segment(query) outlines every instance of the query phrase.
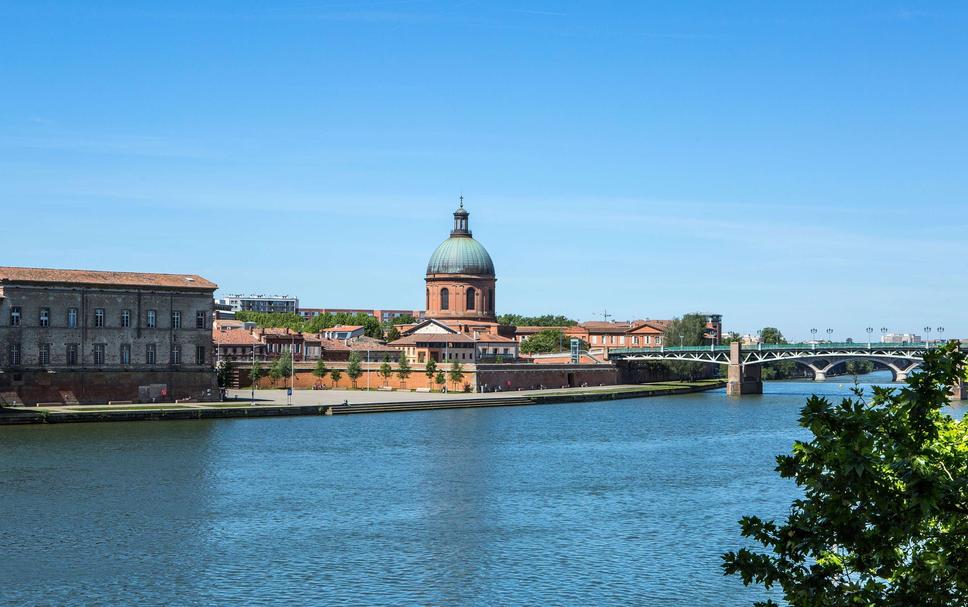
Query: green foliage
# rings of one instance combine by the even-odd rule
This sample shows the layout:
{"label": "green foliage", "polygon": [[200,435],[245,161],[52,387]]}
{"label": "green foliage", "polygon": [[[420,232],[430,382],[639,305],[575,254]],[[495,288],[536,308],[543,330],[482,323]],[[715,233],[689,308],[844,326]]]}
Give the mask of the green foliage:
{"label": "green foliage", "polygon": [[260,362],[255,361],[252,366],[249,373],[250,377],[250,384],[253,389],[257,386],[258,382],[264,375],[264,371]]}
{"label": "green foliage", "polygon": [[410,367],[407,354],[403,351],[401,351],[397,371],[397,375],[404,387],[409,377],[412,372],[412,368]]}
{"label": "green foliage", "polygon": [[340,380],[342,376],[342,370],[338,369],[339,368],[335,368],[330,371],[330,376],[333,383],[333,388],[337,385]]}
{"label": "green foliage", "polygon": [[267,313],[251,311],[237,311],[234,319],[245,322],[254,322],[258,327],[273,328],[289,328],[290,330],[299,331],[304,321],[300,315],[293,313]]}
{"label": "green foliage", "polygon": [[391,342],[396,340],[400,338],[400,332],[395,324],[391,324],[385,331],[386,339],[387,342]]}
{"label": "green foliage", "polygon": [[773,380],[788,379],[798,377],[812,377],[812,372],[807,368],[793,361],[779,361],[766,363],[762,365],[762,380]]}
{"label": "green foliage", "polygon": [[540,316],[534,317],[523,316],[515,314],[503,314],[497,318],[497,322],[502,325],[525,326],[559,327],[566,326],[576,326],[579,322],[562,315],[552,315],[548,314]]}
{"label": "green foliage", "polygon": [[546,353],[566,351],[570,348],[570,340],[560,329],[546,329],[535,334],[525,339],[521,344],[520,349],[522,353],[530,354],[539,353]]}
{"label": "green foliage", "polygon": [[761,342],[765,344],[786,344],[787,342],[780,330],[774,327],[763,327],[758,334]]}
{"label": "green foliage", "polygon": [[445,375],[443,371],[438,371],[434,379],[435,383],[439,386],[443,386],[445,384],[446,380]]}
{"label": "green foliage", "polygon": [[389,355],[386,353],[381,364],[378,371],[379,375],[383,378],[383,383],[385,387],[389,380],[392,375],[393,371],[390,361]]}
{"label": "green foliage", "polygon": [[316,363],[314,368],[312,372],[314,376],[315,376],[321,379],[326,377],[328,375],[329,371],[325,362],[322,358],[316,362]]}
{"label": "green foliage", "polygon": [[384,331],[379,320],[369,315],[361,313],[354,314],[340,313],[335,314],[327,313],[308,319],[303,319],[300,315],[292,313],[265,313],[250,311],[238,311],[235,315],[236,319],[246,322],[255,322],[259,327],[270,328],[288,328],[293,331],[312,333],[319,333],[326,329],[339,325],[356,325],[363,326],[365,335],[379,339],[383,339]]}
{"label": "green foliage", "polygon": [[876,366],[872,361],[862,360],[852,360],[845,363],[845,373],[852,375],[861,375],[873,372],[876,368]]}
{"label": "green foliage", "polygon": [[217,368],[217,383],[220,388],[226,388],[230,382],[234,371],[234,365],[228,360],[223,360]]}
{"label": "green foliage", "polygon": [[357,380],[362,376],[363,372],[360,354],[354,351],[349,356],[349,360],[346,372],[351,381],[354,388],[357,388]]}
{"label": "green foliage", "polygon": [[722,339],[723,344],[728,344],[734,342],[742,342],[742,337],[739,333],[731,331],[726,334]]}
{"label": "green foliage", "polygon": [[409,324],[414,324],[418,322],[416,318],[410,314],[403,314],[403,315],[392,318],[390,322],[394,325]]}
{"label": "green foliage", "polygon": [[[699,346],[708,344],[708,339],[705,338],[707,319],[705,314],[691,313],[672,320],[663,333],[663,345],[668,346]],[[676,361],[664,363],[673,375],[681,379],[695,380],[702,375],[704,367],[703,363],[685,362]]]}
{"label": "green foliage", "polygon": [[[951,607],[968,605],[968,420],[957,421],[944,412],[950,386],[965,373],[965,357],[953,343],[926,353],[921,372],[911,375],[904,389],[873,388],[873,396],[867,400],[859,389],[836,405],[821,397],[811,397],[801,412],[800,424],[813,435],[809,442],[796,441],[791,455],[778,456],[776,469],[782,478],[794,479],[804,494],[793,502],[787,519],[780,523],[749,516],[740,521],[743,536],[763,546],[763,551],[746,548],[723,555],[725,574],[741,576],[745,585],[778,586],[790,607],[907,606]],[[771,600],[756,605],[776,605]]]}
{"label": "green foliage", "polygon": [[[812,373],[805,367],[793,361],[780,361],[776,362],[766,363],[762,366],[762,379],[766,380],[785,379],[812,376]],[[784,344],[788,343],[786,339],[778,328],[772,327],[764,327],[758,333],[761,342],[765,344]]]}
{"label": "green foliage", "polygon": [[288,377],[291,373],[293,368],[292,363],[292,357],[290,352],[286,351],[277,359],[274,362],[270,368],[269,375],[273,382],[274,383],[284,377]]}
{"label": "green foliage", "polygon": [[437,372],[437,366],[436,361],[429,357],[425,365],[425,369],[424,373],[430,382]]}
{"label": "green foliage", "polygon": [[448,374],[449,378],[452,383],[456,385],[463,381],[463,369],[462,364],[455,360],[451,364]]}

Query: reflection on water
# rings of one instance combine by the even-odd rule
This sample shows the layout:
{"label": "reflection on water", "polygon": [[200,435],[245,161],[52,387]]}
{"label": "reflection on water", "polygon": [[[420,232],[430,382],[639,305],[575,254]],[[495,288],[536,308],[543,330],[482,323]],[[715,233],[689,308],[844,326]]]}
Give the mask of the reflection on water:
{"label": "reflection on water", "polygon": [[[834,378],[824,383],[773,382],[762,396],[727,399],[721,392],[605,403],[332,417],[0,427],[0,526],[2,602],[30,604],[254,604],[272,601],[305,604],[424,604],[447,605],[548,604],[747,605],[756,594],[719,572],[719,554],[741,545],[736,522],[743,514],[782,516],[796,489],[773,473],[774,457],[802,435],[795,422],[806,395],[816,392],[839,397],[851,387],[851,378]],[[889,381],[889,374],[875,372],[864,381]]]}

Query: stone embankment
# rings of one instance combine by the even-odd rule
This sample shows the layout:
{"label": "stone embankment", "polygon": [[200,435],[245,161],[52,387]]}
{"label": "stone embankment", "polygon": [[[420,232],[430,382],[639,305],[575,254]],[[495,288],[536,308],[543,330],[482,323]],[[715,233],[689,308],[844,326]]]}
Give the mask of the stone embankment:
{"label": "stone embankment", "polygon": [[263,405],[240,404],[235,402],[144,405],[63,406],[46,408],[34,407],[11,407],[0,409],[0,425],[121,421],[143,421],[333,415],[468,408],[495,407],[590,402],[682,394],[722,388],[726,383],[713,379],[688,383],[673,382],[590,390],[575,389],[535,391],[520,394],[516,393],[492,394],[478,397],[430,398],[423,400],[388,402],[373,402],[357,404]]}

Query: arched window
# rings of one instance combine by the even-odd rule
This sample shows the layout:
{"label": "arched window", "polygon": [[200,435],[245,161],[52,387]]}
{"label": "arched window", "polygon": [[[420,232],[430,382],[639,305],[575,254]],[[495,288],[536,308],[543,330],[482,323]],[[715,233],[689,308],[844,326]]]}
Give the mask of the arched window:
{"label": "arched window", "polygon": [[490,312],[494,312],[495,308],[494,299],[494,289],[492,288],[490,289],[489,290],[488,298],[489,310]]}
{"label": "arched window", "polygon": [[473,287],[469,287],[466,292],[466,310],[475,310],[476,300],[475,302],[476,291]]}
{"label": "arched window", "polygon": [[446,288],[442,288],[440,292],[440,310],[449,310],[449,290]]}

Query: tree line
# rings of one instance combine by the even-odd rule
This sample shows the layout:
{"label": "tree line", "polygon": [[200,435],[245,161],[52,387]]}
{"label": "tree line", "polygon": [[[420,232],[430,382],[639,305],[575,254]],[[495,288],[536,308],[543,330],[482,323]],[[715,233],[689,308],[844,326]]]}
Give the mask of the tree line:
{"label": "tree line", "polygon": [[258,326],[264,328],[287,328],[294,332],[319,333],[332,327],[344,325],[364,326],[364,335],[372,338],[393,340],[399,338],[399,332],[396,326],[402,324],[411,324],[418,321],[411,315],[403,315],[384,323],[372,316],[362,313],[327,313],[306,319],[295,313],[270,313],[250,311],[238,311],[234,314],[236,319],[245,322],[253,322]]}

